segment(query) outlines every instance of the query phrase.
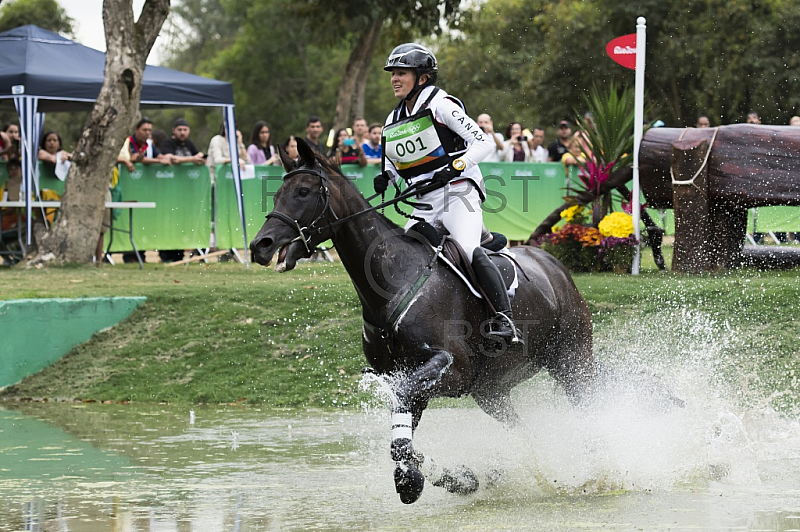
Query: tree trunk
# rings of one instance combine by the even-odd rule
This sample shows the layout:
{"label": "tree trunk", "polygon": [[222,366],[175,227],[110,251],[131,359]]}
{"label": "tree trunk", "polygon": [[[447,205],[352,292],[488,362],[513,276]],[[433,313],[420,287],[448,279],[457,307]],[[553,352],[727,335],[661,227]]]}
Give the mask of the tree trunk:
{"label": "tree trunk", "polygon": [[350,121],[353,103],[358,91],[359,83],[365,84],[368,68],[373,56],[375,46],[379,37],[383,22],[382,20],[375,20],[367,31],[361,34],[349,57],[337,99],[333,127],[334,131],[347,126]]}
{"label": "tree trunk", "polygon": [[134,23],[132,0],[103,0],[103,16],[107,49],[103,84],[73,155],[73,163],[65,183],[65,190],[58,219],[39,244],[38,256],[33,260],[37,262],[54,261],[58,263],[74,262],[81,263],[91,262],[101,229],[106,193],[118,155],[125,138],[132,130],[138,114],[143,75],[146,59],[170,10],[170,0],[146,0],[138,21]]}
{"label": "tree trunk", "polygon": [[670,168],[673,141],[704,139],[708,141],[711,153],[706,163],[709,182],[708,191],[710,200],[739,208],[746,208],[771,205],[800,205],[800,158],[796,157],[800,150],[800,128],[789,126],[736,124],[710,128],[651,128],[644,136],[641,143],[639,167],[642,191],[652,208],[673,208],[673,190]]}
{"label": "tree trunk", "polygon": [[374,54],[375,47],[377,46],[381,33],[383,22],[382,20],[377,20],[373,22],[372,27],[369,32],[370,36],[370,40],[367,44],[367,52],[362,59],[362,66],[358,74],[358,78],[356,84],[356,89],[353,96],[353,117],[365,117],[365,96],[367,79]]}

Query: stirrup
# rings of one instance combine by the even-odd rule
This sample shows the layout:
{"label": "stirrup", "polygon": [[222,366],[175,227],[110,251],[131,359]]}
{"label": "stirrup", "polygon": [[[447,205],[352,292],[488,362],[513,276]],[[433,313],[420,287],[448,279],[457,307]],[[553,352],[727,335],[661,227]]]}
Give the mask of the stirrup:
{"label": "stirrup", "polygon": [[516,327],[512,319],[506,314],[498,311],[492,319],[492,321],[498,328],[489,330],[487,334],[490,338],[508,341],[512,344],[519,344],[524,345],[524,341],[520,332]]}

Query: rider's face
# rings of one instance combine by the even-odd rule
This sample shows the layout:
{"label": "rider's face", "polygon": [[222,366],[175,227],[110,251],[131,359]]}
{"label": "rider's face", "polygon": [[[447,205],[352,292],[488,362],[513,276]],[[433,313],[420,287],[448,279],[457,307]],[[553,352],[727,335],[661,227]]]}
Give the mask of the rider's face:
{"label": "rider's face", "polygon": [[399,99],[403,99],[411,92],[414,87],[415,81],[415,73],[412,69],[400,68],[394,68],[391,72],[391,85],[394,92],[394,96]]}

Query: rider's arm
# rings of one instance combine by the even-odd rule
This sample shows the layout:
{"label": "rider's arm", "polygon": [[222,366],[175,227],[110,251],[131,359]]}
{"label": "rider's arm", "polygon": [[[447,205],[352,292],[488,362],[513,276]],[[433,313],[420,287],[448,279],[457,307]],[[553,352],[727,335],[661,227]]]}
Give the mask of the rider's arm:
{"label": "rider's arm", "polygon": [[444,98],[437,108],[437,119],[466,141],[467,151],[460,157],[466,164],[466,170],[479,163],[495,149],[495,144],[488,134],[484,133],[473,119],[468,116],[460,106],[448,98]]}

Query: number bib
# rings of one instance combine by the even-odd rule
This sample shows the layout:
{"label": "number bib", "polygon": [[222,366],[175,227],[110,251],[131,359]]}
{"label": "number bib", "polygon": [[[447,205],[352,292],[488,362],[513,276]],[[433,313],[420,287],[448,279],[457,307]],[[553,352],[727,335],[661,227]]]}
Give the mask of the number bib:
{"label": "number bib", "polygon": [[435,126],[431,109],[426,110],[391,124],[384,129],[385,155],[394,165],[400,175],[404,178],[411,178],[438,169],[449,162],[450,158],[444,148]]}

